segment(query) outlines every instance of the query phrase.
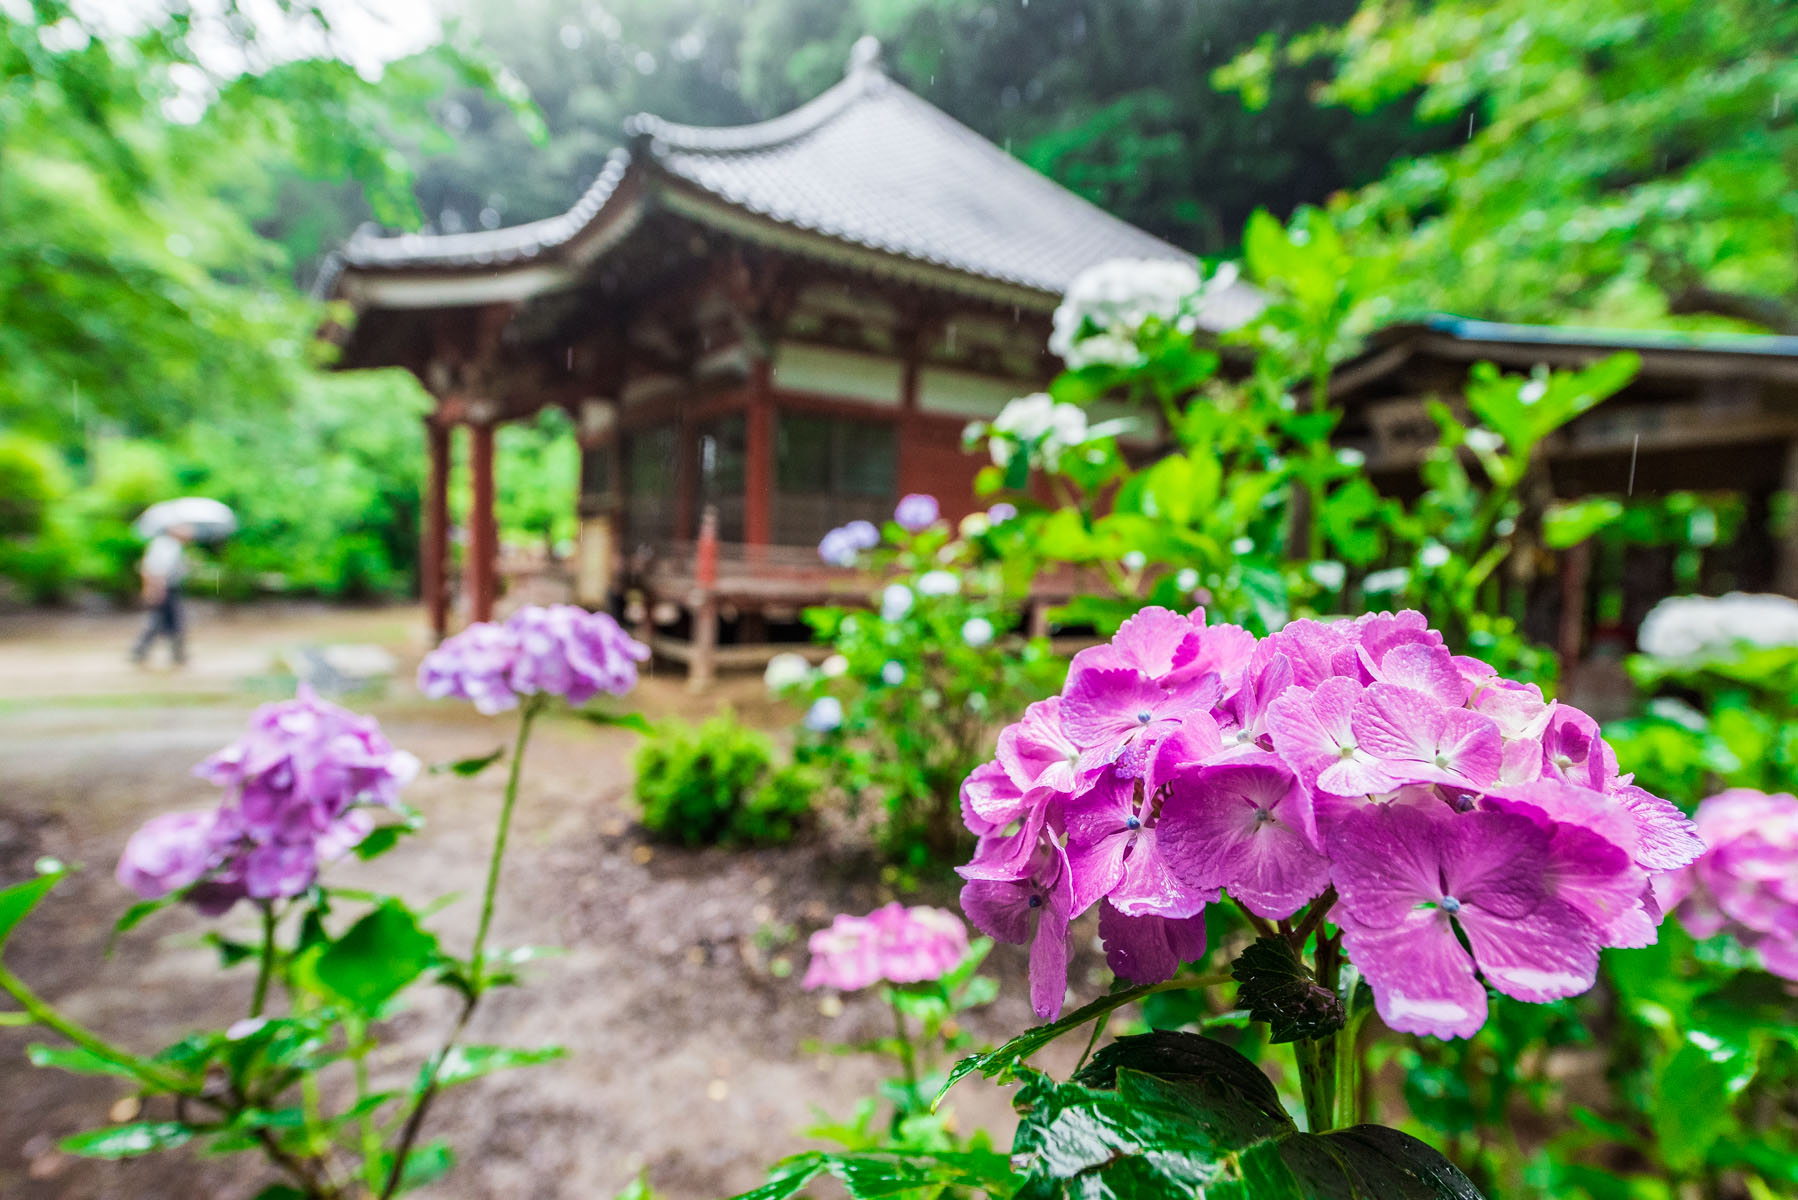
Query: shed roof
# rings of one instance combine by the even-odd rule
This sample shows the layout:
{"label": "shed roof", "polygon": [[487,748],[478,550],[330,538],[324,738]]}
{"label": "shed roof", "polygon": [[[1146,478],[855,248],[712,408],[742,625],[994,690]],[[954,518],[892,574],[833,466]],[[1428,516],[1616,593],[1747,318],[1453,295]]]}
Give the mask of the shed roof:
{"label": "shed roof", "polygon": [[[1031,169],[886,76],[873,39],[862,39],[844,79],[814,100],[774,120],[733,128],[700,128],[639,114],[625,124],[631,148],[614,152],[601,174],[572,208],[559,216],[499,230],[449,235],[357,236],[345,247],[319,287],[323,294],[342,294],[345,273],[373,276],[477,270],[491,274],[534,269],[519,298],[566,283],[595,252],[582,248],[600,228],[632,223],[645,204],[663,207],[744,238],[802,252],[878,257],[895,273],[948,286],[979,281],[1002,288],[1005,299],[1034,308],[1049,308],[1083,269],[1116,258],[1189,260],[1190,254],[1113,216]],[[1218,305],[1218,325],[1232,323],[1234,305]],[[1255,305],[1254,289],[1239,284],[1250,313]]]}

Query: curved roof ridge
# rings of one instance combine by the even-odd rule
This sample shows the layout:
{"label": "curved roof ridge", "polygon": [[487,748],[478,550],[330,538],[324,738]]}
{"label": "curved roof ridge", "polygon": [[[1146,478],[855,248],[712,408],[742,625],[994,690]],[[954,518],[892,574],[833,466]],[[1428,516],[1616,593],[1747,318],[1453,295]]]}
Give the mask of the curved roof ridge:
{"label": "curved roof ridge", "polygon": [[639,113],[625,119],[624,130],[628,137],[649,137],[673,150],[695,152],[733,152],[769,149],[805,136],[832,120],[860,100],[875,93],[883,83],[891,83],[877,65],[855,70],[818,96],[789,112],[764,121],[739,126],[713,127],[678,124],[649,113]]}

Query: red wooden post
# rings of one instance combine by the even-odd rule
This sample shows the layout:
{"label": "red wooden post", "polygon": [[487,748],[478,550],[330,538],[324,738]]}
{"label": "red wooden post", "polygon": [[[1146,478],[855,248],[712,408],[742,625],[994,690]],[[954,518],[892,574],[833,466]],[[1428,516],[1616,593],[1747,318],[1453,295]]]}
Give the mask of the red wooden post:
{"label": "red wooden post", "polygon": [[447,583],[448,525],[448,479],[450,467],[450,426],[428,417],[425,426],[428,460],[428,469],[423,507],[423,532],[420,560],[421,593],[434,641],[440,641],[448,632],[449,601]]}
{"label": "red wooden post", "polygon": [[772,399],[772,363],[767,357],[759,357],[753,362],[748,409],[746,415],[744,541],[749,546],[765,546],[772,542],[772,512],[775,470],[775,412]]}
{"label": "red wooden post", "polygon": [[468,526],[466,589],[469,599],[469,617],[472,622],[492,620],[497,592],[497,565],[498,541],[494,510],[493,446],[494,429],[490,423],[471,425],[470,464],[471,493]]}
{"label": "red wooden post", "polygon": [[1561,608],[1557,640],[1557,651],[1562,679],[1570,684],[1577,670],[1585,643],[1586,604],[1591,567],[1593,543],[1589,538],[1569,548],[1561,554]]}

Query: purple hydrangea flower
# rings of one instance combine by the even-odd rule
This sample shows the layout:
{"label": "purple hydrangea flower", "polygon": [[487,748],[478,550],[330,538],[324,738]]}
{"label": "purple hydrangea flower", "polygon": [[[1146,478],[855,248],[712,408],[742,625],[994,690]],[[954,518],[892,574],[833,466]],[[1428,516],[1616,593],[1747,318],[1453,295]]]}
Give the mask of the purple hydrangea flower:
{"label": "purple hydrangea flower", "polygon": [[877,527],[870,521],[858,519],[849,522],[840,528],[848,544],[857,550],[868,550],[880,545],[881,536]]}
{"label": "purple hydrangea flower", "polygon": [[629,637],[612,616],[571,605],[521,607],[502,625],[478,622],[446,640],[423,659],[419,672],[419,687],[430,698],[456,697],[471,700],[480,712],[490,715],[516,706],[521,695],[554,695],[580,706],[601,692],[623,696],[637,683],[637,664],[650,658],[649,648]]}
{"label": "purple hydrangea flower", "polygon": [[216,819],[215,811],[169,812],[152,818],[130,837],[116,869],[117,880],[143,899],[158,899],[195,883],[215,864],[216,856],[213,835]]}
{"label": "purple hydrangea flower", "polygon": [[[1225,896],[1263,919],[1290,919],[1334,888],[1338,897],[1320,917],[1334,923],[1391,1025],[1416,1032],[1465,1037],[1485,1020],[1484,984],[1526,1000],[1548,1000],[1590,987],[1600,948],[1647,945],[1662,916],[1654,888],[1698,856],[1703,846],[1679,810],[1624,778],[1592,719],[1449,649],[1418,612],[1380,613],[1342,622],[1296,621],[1268,637],[1151,607],[1127,621],[1109,643],[1076,655],[1061,695],[1039,702],[999,735],[996,758],[973,771],[962,786],[962,817],[978,839],[962,900],[971,921],[997,938],[1031,942],[1031,993],[1040,1015],[1054,1016],[1066,989],[1067,923],[1095,904],[1112,969],[1132,982],[1156,983],[1199,952],[1202,907]],[[1720,909],[1695,883],[1682,882],[1695,914]],[[1770,962],[1789,944],[1755,927],[1756,945]],[[1763,854],[1748,874],[1756,880],[1773,871]],[[1754,919],[1773,926],[1758,893]]]}
{"label": "purple hydrangea flower", "polygon": [[421,691],[430,699],[457,698],[471,701],[482,714],[491,715],[515,707],[519,699],[510,684],[511,671],[518,652],[517,638],[497,622],[477,622],[447,639],[425,656],[419,667],[418,682]]}
{"label": "purple hydrangea flower", "polygon": [[906,907],[893,901],[862,918],[840,913],[829,926],[814,933],[809,940],[811,960],[802,985],[805,989],[828,987],[843,991],[856,991],[882,981],[901,984],[937,980],[961,962],[970,949],[966,928],[953,914],[929,906]]}
{"label": "purple hydrangea flower", "polygon": [[361,842],[374,827],[366,809],[394,806],[400,792],[419,772],[416,758],[391,746],[373,719],[321,700],[303,685],[296,699],[260,707],[243,737],[198,765],[195,774],[226,789],[223,803],[211,812],[166,814],[148,821],[129,841],[117,869],[118,880],[148,900],[186,889],[185,898],[203,913],[217,916],[245,897],[266,901],[300,894],[312,885],[321,866],[337,859]]}
{"label": "purple hydrangea flower", "polygon": [[938,501],[931,494],[913,493],[905,496],[898,502],[894,514],[894,521],[909,532],[918,532],[928,527],[938,519],[940,512]]}
{"label": "purple hydrangea flower", "polygon": [[1002,501],[991,506],[987,511],[986,515],[989,523],[996,526],[1014,518],[1018,515],[1018,510],[1015,505]]}
{"label": "purple hydrangea flower", "polygon": [[1680,920],[1695,937],[1704,938],[1727,932],[1756,954],[1767,971],[1798,982],[1798,798],[1788,794],[1771,795],[1748,789],[1731,789],[1702,801],[1696,813],[1696,832],[1709,849],[1666,887],[1666,902],[1677,903]]}
{"label": "purple hydrangea flower", "polygon": [[803,718],[803,723],[806,728],[817,733],[829,733],[840,727],[844,718],[844,711],[840,700],[831,696],[823,696],[814,701]]}
{"label": "purple hydrangea flower", "polygon": [[849,567],[855,564],[859,548],[853,536],[843,526],[832,529],[825,534],[818,544],[818,554],[823,561],[831,566]]}
{"label": "purple hydrangea flower", "polygon": [[555,695],[578,707],[600,693],[624,695],[637,685],[637,664],[650,658],[649,648],[629,637],[611,615],[565,604],[545,607],[531,606],[519,609],[506,621],[506,627],[519,641],[510,681],[512,690],[521,694]]}

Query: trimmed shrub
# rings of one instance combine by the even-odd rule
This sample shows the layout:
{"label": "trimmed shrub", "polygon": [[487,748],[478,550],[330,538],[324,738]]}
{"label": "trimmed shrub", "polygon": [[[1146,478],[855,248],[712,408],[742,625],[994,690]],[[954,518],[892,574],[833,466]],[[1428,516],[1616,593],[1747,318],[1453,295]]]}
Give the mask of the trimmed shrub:
{"label": "trimmed shrub", "polygon": [[697,726],[676,722],[664,723],[637,751],[635,793],[645,827],[659,839],[690,846],[711,845],[777,844],[790,840],[810,818],[813,798],[823,785],[814,769],[795,764],[775,766],[775,746],[770,738],[737,722],[727,713]]}

